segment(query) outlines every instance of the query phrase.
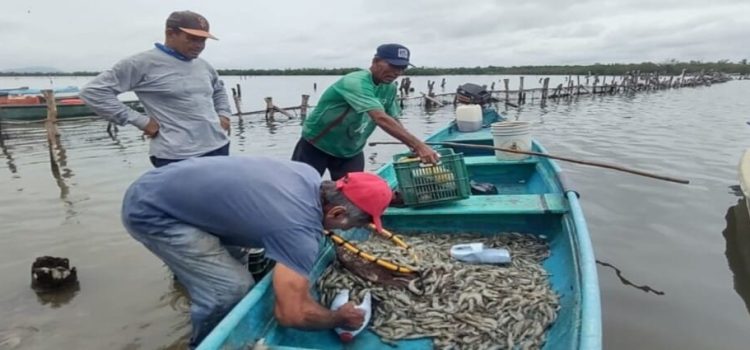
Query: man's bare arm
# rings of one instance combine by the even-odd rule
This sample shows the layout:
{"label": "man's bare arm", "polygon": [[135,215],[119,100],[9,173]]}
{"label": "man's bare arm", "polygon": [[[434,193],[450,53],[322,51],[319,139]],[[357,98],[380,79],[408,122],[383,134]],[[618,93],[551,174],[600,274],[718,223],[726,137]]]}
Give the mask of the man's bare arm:
{"label": "man's bare arm", "polygon": [[348,303],[334,312],[317,303],[309,294],[309,283],[307,279],[293,270],[277,262],[273,277],[273,285],[276,298],[274,312],[279,323],[284,326],[305,329],[329,329],[337,327],[358,328],[364,320],[364,313],[354,307],[352,303]]}
{"label": "man's bare arm", "polygon": [[430,147],[406,130],[399,121],[389,116],[383,110],[372,110],[368,112],[369,115],[377,125],[389,134],[413,149],[424,163],[437,163],[439,160],[439,155]]}

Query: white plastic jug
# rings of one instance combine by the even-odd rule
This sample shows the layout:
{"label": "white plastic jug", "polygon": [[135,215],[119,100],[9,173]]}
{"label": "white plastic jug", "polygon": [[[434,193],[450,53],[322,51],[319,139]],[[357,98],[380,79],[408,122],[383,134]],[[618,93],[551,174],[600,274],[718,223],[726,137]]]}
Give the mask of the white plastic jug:
{"label": "white plastic jug", "polygon": [[480,243],[469,243],[453,245],[450,250],[451,257],[457,260],[470,263],[499,264],[503,264],[510,263],[511,259],[509,251],[507,249],[497,248],[485,248],[483,243],[479,242]]}
{"label": "white plastic jug", "polygon": [[[367,326],[372,315],[372,301],[371,292],[367,291],[361,303],[355,307],[365,312],[364,321],[360,328],[353,331],[349,331],[339,328],[335,328],[335,332],[339,335],[340,340],[345,343],[353,341],[353,338],[363,331]],[[330,307],[333,312],[349,301],[349,297],[350,293],[348,289],[340,290],[332,301]]]}
{"label": "white plastic jug", "polygon": [[[493,136],[493,141],[494,147],[523,151],[531,151],[532,141],[530,132],[531,128],[531,123],[522,121],[504,121],[491,124],[491,133]],[[495,155],[498,160],[518,160],[527,158],[529,155],[505,152],[496,150]]]}
{"label": "white plastic jug", "polygon": [[476,131],[481,129],[482,125],[482,110],[480,105],[474,104],[462,105],[464,104],[457,106],[456,111],[456,121],[459,131],[466,132],[471,132]]}

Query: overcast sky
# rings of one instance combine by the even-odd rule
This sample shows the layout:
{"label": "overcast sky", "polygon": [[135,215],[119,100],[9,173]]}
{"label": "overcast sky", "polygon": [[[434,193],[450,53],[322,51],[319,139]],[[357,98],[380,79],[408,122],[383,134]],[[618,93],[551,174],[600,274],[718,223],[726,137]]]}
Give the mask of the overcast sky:
{"label": "overcast sky", "polygon": [[153,47],[153,42],[163,42],[165,19],[171,11],[188,9],[204,14],[211,26],[211,32],[221,40],[209,42],[202,56],[219,69],[238,68],[367,67],[377,45],[386,42],[400,42],[411,49],[413,64],[432,67],[576,64],[678,60],[709,60],[750,58],[750,0],[463,0],[383,0],[379,1],[341,0],[298,1],[278,0],[252,1],[90,0],[37,0],[33,1],[4,1],[0,7],[0,70],[32,66],[51,66],[65,71],[106,69],[122,58]]}

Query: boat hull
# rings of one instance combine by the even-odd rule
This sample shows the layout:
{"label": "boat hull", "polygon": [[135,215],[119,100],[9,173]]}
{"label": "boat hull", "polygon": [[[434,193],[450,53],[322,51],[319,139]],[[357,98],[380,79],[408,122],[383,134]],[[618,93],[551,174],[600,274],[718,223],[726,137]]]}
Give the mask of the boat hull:
{"label": "boat hull", "polygon": [[[47,117],[47,109],[46,104],[42,105],[0,105],[0,120],[9,121],[34,121],[45,120]],[[90,107],[84,104],[57,104],[57,119],[91,116],[96,115]],[[142,112],[143,110],[139,101],[128,101],[124,103],[130,107]]]}
{"label": "boat hull", "polygon": [[740,161],[739,168],[739,174],[740,186],[742,190],[746,203],[746,207],[748,208],[750,216],[750,149],[747,149],[744,153]]}
{"label": "boat hull", "polygon": [[[33,89],[26,87],[22,87],[20,88],[4,89],[0,89],[0,96],[7,95],[41,95],[45,89]],[[58,94],[63,93],[61,94],[79,93],[79,88],[75,86],[65,86],[51,89],[54,93]]]}

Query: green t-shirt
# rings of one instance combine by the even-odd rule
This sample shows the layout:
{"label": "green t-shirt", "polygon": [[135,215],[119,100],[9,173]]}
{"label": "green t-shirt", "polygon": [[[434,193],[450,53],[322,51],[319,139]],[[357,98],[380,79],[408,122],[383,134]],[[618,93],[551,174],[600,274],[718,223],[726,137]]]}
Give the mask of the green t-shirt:
{"label": "green t-shirt", "polygon": [[335,157],[348,158],[355,156],[362,151],[369,137],[377,126],[367,112],[374,110],[381,110],[395,118],[401,113],[396,96],[397,90],[395,84],[383,84],[375,85],[370,70],[361,70],[346,75],[325,90],[315,108],[305,121],[303,126],[302,137],[310,142],[314,139],[331,123],[345,113],[344,119],[327,133],[316,141],[314,145],[322,151]]}

